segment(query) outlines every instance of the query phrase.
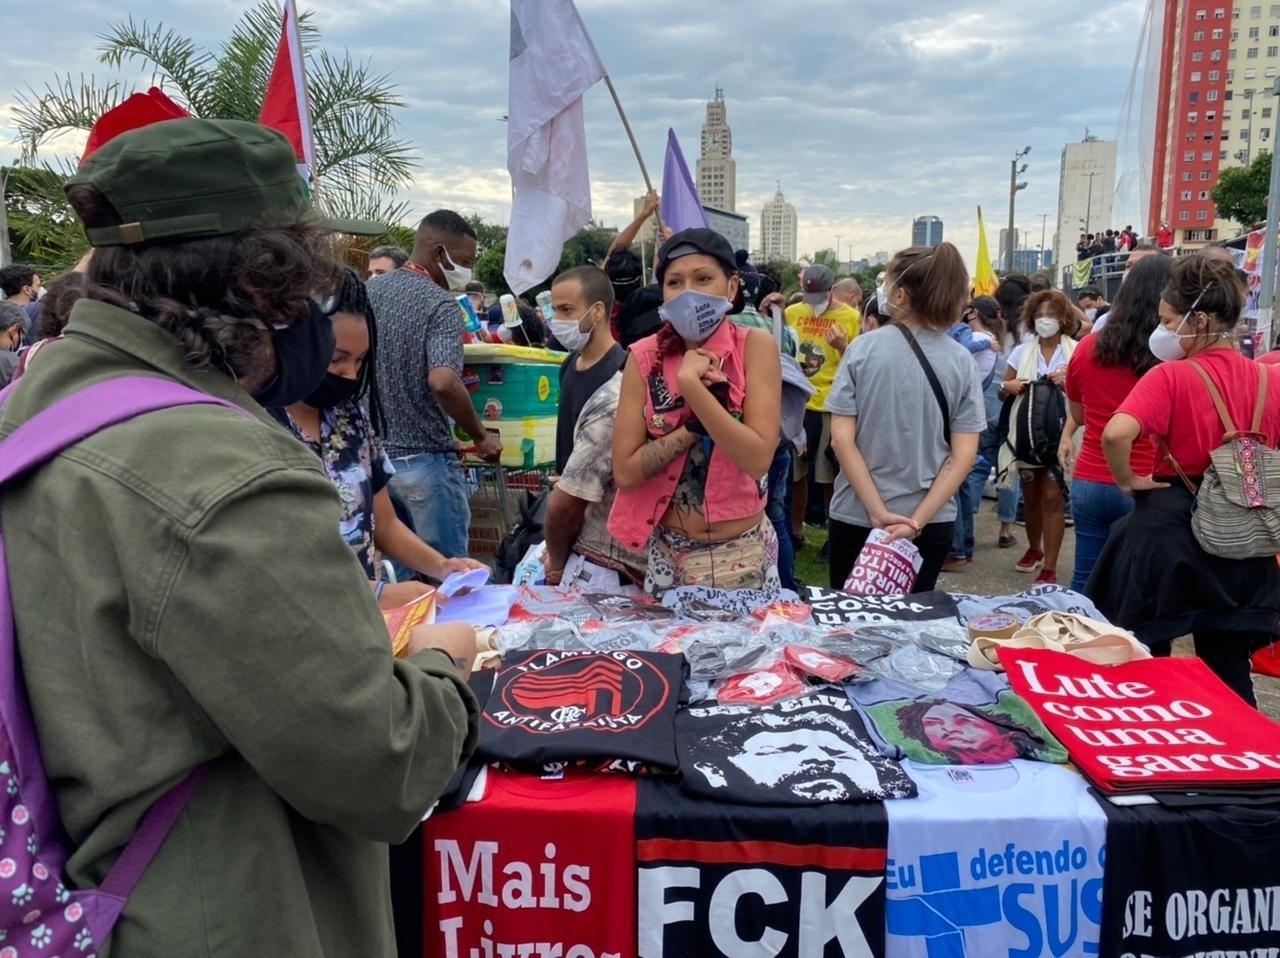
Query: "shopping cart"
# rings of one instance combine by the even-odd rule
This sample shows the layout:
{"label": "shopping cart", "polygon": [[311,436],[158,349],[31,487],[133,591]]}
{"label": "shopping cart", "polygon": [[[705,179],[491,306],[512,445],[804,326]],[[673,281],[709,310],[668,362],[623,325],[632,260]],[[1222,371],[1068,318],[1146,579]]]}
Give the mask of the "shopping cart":
{"label": "shopping cart", "polygon": [[518,522],[525,507],[550,486],[550,477],[554,470],[552,465],[521,469],[512,469],[499,465],[483,464],[469,458],[466,463],[469,486],[473,491],[470,497],[471,523],[469,534],[469,556],[483,560],[496,555],[499,545]]}

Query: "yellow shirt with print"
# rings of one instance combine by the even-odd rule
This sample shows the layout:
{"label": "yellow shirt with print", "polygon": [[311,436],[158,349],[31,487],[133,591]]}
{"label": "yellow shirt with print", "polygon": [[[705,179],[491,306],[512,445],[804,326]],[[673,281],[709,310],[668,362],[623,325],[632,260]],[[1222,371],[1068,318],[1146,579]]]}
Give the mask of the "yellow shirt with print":
{"label": "yellow shirt with print", "polygon": [[799,303],[786,308],[785,320],[795,333],[798,345],[797,360],[815,390],[807,405],[808,410],[825,412],[827,399],[841,356],[827,341],[827,333],[834,328],[840,329],[850,344],[860,333],[860,311],[846,305],[831,306],[820,316],[815,316],[812,308],[806,303]]}

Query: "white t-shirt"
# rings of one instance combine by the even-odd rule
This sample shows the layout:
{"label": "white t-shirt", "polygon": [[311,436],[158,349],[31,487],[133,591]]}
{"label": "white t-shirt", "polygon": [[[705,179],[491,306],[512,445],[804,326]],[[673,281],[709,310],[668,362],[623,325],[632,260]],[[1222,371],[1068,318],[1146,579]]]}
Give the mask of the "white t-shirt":
{"label": "white t-shirt", "polygon": [[886,958],[926,958],[930,954],[993,956],[1017,954],[1097,956],[1100,931],[1106,817],[1079,774],[1066,767],[1017,759],[1004,765],[944,766],[902,763],[920,791],[917,798],[885,801],[889,830],[886,888]]}
{"label": "white t-shirt", "polygon": [[1037,338],[1030,342],[1021,344],[1014,348],[1008,359],[1008,365],[1017,374],[1027,350],[1033,348],[1036,352],[1036,378],[1046,376],[1068,365],[1069,358],[1060,341],[1050,361],[1046,363]]}

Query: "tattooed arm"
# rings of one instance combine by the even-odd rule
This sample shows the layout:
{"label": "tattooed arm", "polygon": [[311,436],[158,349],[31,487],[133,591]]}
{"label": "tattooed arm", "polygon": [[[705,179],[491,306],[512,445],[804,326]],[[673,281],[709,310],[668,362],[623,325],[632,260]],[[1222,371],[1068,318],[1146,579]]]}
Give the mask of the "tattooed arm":
{"label": "tattooed arm", "polygon": [[696,438],[683,426],[658,439],[649,440],[644,411],[646,395],[646,388],[633,356],[628,358],[624,372],[613,436],[613,464],[615,484],[621,489],[633,488],[641,485],[676,459],[691,447]]}
{"label": "tattooed arm", "polygon": [[[930,523],[945,504],[954,498],[961,484],[965,481],[972,470],[976,459],[979,437],[978,433],[953,433],[951,437],[951,452],[940,468],[927,494],[914,511],[911,517],[918,529]],[[898,539],[897,529],[892,527],[888,530]]]}

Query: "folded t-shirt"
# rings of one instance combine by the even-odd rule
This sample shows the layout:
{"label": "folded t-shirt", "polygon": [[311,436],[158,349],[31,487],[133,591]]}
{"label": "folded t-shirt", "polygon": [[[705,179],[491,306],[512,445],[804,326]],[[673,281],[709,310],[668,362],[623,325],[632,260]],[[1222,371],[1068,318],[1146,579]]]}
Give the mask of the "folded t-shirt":
{"label": "folded t-shirt", "polygon": [[683,655],[640,651],[543,650],[510,655],[496,675],[482,715],[477,758],[489,762],[506,762],[520,767],[539,766],[549,762],[622,759],[673,770],[677,767],[674,724],[677,707],[686,700],[687,667]]}
{"label": "folded t-shirt", "polygon": [[713,705],[690,707],[676,718],[683,788],[691,794],[723,802],[770,805],[801,805],[836,802],[874,801],[917,794],[915,787],[897,762],[879,754],[847,696],[816,693],[762,707]]}

